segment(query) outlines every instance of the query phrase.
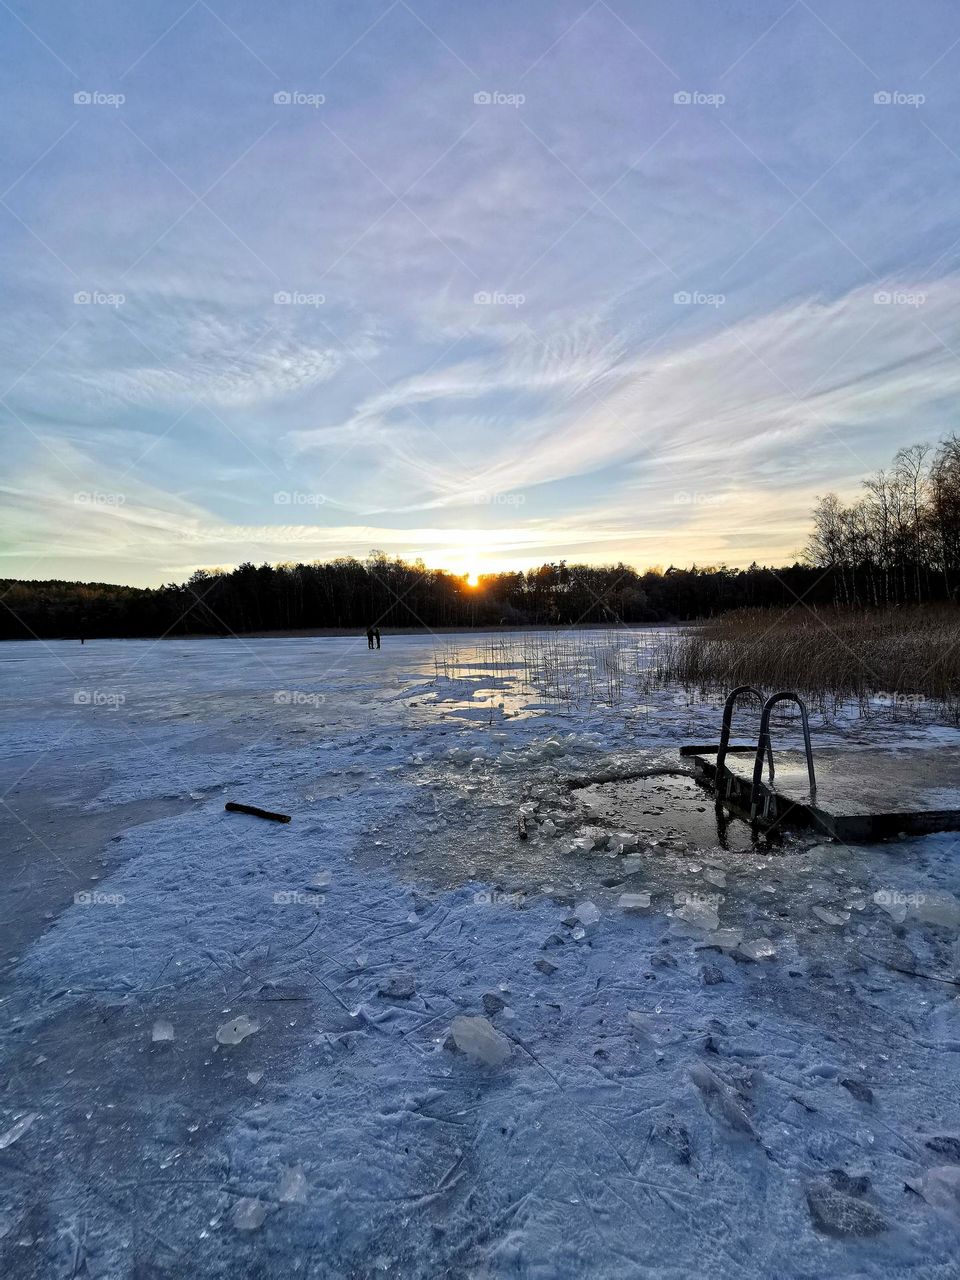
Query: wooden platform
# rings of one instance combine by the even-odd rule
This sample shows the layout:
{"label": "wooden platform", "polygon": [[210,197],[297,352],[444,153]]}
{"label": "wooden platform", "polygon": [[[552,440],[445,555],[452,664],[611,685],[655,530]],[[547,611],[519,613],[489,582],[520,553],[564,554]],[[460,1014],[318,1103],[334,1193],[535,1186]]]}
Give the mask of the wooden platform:
{"label": "wooden platform", "polygon": [[[775,777],[771,785],[765,764],[759,799],[758,820],[767,826],[781,822],[813,827],[842,841],[861,842],[908,834],[960,829],[960,747],[882,749],[849,747],[815,748],[816,794],[811,797],[803,752],[783,751],[774,752]],[[681,754],[692,759],[698,779],[734,809],[749,815],[755,748],[739,742],[729,748],[718,790],[716,779],[717,745],[697,745],[681,749]]]}

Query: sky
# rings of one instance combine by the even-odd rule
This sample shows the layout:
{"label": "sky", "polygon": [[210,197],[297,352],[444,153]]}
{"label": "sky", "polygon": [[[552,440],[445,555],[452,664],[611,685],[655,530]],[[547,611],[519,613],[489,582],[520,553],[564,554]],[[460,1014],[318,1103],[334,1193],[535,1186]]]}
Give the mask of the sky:
{"label": "sky", "polygon": [[374,549],[467,573],[523,568],[549,560],[650,565],[789,563],[802,552],[817,494],[850,494],[900,447],[956,430],[960,359],[960,12],[954,0],[523,0],[286,0],[282,7],[255,0],[64,0],[63,4],[0,0],[3,136],[0,146],[0,492],[0,576],[160,584],[212,566],[364,556]]}

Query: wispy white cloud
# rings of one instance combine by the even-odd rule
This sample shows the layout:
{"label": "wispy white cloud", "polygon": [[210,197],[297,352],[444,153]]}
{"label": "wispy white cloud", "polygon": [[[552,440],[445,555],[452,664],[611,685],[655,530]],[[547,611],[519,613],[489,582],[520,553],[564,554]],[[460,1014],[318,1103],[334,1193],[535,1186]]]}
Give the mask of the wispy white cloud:
{"label": "wispy white cloud", "polygon": [[[923,110],[875,107],[876,79],[801,4],[770,31],[751,5],[702,12],[693,28],[683,6],[649,6],[634,22],[641,45],[604,5],[497,8],[451,7],[438,20],[441,42],[399,4],[372,29],[366,0],[329,14],[295,0],[285,25],[246,15],[244,34],[294,86],[328,95],[322,110],[274,106],[275,79],[200,7],[143,58],[142,14],[112,5],[107,52],[130,71],[124,112],[75,108],[47,54],[14,22],[8,34],[23,75],[0,99],[16,128],[0,182],[9,192],[0,273],[8,302],[0,321],[0,390],[9,390],[0,418],[12,519],[3,526],[12,565],[36,550],[55,572],[157,580],[178,565],[386,549],[461,562],[466,554],[510,564],[555,555],[659,561],[781,559],[801,546],[812,496],[831,486],[849,491],[898,446],[954,426],[960,343],[955,159],[949,153],[960,93],[950,58],[938,62],[949,3],[935,0],[894,43],[868,0],[850,0],[842,25],[848,44],[903,87],[927,92]],[[86,486],[127,494],[119,508],[78,510],[70,494]],[[73,306],[75,290],[122,290],[122,310]],[[675,90],[722,87],[722,109],[674,104]],[[43,31],[68,57],[77,32],[51,9]],[[728,295],[718,309],[673,304],[680,289]],[[926,294],[923,306],[873,303],[885,286]],[[478,88],[526,94],[519,107],[475,104]],[[275,306],[279,290],[324,294],[322,307]],[[284,512],[273,496],[284,488],[312,495],[311,503]],[[322,78],[315,49],[350,51]],[[523,295],[517,306],[475,303],[477,293]]]}

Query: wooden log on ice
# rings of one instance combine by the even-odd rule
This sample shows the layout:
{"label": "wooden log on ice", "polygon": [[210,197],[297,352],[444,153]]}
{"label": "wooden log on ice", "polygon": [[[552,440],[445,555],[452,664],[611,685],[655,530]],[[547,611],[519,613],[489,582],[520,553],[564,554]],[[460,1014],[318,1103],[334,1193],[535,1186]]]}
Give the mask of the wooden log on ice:
{"label": "wooden log on ice", "polygon": [[224,809],[231,812],[239,812],[283,823],[291,822],[291,816],[240,803],[227,802]]}

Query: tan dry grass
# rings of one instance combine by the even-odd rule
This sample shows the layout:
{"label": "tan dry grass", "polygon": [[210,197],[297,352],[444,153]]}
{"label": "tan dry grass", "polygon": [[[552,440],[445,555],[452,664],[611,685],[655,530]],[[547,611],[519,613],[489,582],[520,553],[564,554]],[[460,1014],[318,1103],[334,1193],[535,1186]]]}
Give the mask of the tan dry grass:
{"label": "tan dry grass", "polygon": [[960,724],[960,610],[952,606],[911,608],[884,611],[812,610],[799,605],[786,612],[767,609],[743,609],[661,638],[654,665],[658,679],[700,689],[728,689],[748,683],[766,690],[795,689],[822,707],[855,701],[864,709],[886,705],[908,714],[936,713]]}

